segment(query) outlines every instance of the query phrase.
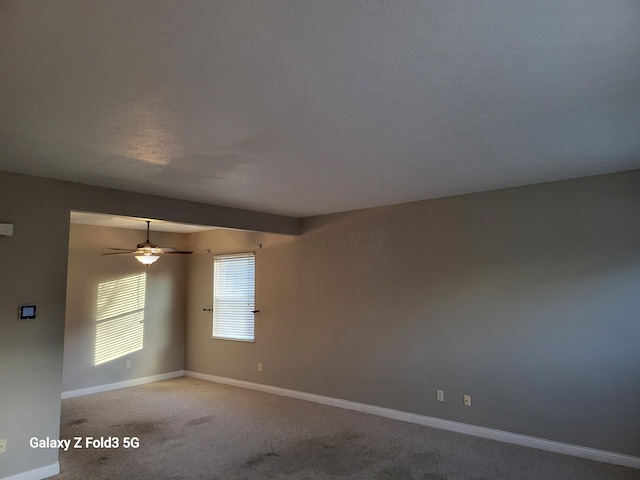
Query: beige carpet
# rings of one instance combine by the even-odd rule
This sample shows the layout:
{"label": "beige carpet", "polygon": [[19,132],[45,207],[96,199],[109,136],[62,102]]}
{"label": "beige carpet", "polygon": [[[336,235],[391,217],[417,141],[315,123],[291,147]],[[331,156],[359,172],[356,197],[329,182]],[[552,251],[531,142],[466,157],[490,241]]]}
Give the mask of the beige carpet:
{"label": "beige carpet", "polygon": [[[619,467],[473,437],[289,398],[188,378],[170,380],[62,401],[61,439],[81,438],[85,447],[87,437],[117,437],[121,444],[118,448],[71,448],[60,453],[61,473],[57,480],[94,479],[202,479],[212,480],[235,479],[341,479],[503,480],[640,480],[640,470]],[[126,449],[121,445],[125,437],[139,437],[139,447]]]}

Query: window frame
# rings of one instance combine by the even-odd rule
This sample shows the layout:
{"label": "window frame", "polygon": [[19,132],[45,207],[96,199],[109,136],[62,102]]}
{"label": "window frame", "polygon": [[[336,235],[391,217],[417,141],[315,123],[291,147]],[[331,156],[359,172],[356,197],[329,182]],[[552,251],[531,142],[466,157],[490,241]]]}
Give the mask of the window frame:
{"label": "window frame", "polygon": [[[255,252],[242,252],[238,253],[213,255],[212,295],[213,305],[212,311],[211,338],[217,340],[234,341],[248,343],[255,343],[255,256]],[[243,289],[251,292],[250,299],[253,303],[247,303],[247,315],[243,318],[238,319],[243,321],[239,329],[246,328],[250,329],[251,335],[243,336],[230,334],[228,330],[224,331],[226,322],[228,327],[234,320],[224,319],[219,319],[220,323],[216,329],[216,315],[223,315],[220,311],[220,302],[225,300],[220,300],[220,294],[217,301],[216,292],[216,276],[224,274],[219,272],[221,264],[216,262],[232,259],[251,259],[250,264],[251,278],[237,288],[241,291],[238,293],[241,297]],[[233,307],[232,303],[222,307],[228,309]],[[220,331],[221,328],[223,331],[219,334],[215,334],[216,330]],[[239,309],[242,307],[235,307]]]}

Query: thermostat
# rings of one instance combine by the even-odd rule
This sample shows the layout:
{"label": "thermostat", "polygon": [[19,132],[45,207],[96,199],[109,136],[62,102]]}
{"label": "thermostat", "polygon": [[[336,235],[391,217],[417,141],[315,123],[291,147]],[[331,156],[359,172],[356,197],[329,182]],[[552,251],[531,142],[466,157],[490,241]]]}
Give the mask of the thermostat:
{"label": "thermostat", "polygon": [[21,320],[34,319],[36,318],[36,305],[21,305],[19,309],[19,319]]}

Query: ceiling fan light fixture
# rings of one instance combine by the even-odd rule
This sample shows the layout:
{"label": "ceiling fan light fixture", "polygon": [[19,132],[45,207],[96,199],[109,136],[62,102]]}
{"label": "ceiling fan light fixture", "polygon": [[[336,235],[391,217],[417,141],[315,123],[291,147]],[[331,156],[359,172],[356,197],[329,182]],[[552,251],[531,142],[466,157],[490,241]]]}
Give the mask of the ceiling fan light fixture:
{"label": "ceiling fan light fixture", "polygon": [[110,250],[115,250],[115,252],[103,253],[102,255],[134,254],[135,258],[141,263],[148,266],[156,262],[162,254],[192,254],[192,251],[186,251],[178,250],[172,247],[160,247],[151,243],[149,239],[150,221],[147,219],[147,238],[145,242],[138,244],[136,250],[131,249],[114,248],[110,248]]}
{"label": "ceiling fan light fixture", "polygon": [[147,254],[143,254],[139,255],[136,255],[135,258],[141,263],[145,265],[150,265],[152,264],[159,259],[159,255]]}

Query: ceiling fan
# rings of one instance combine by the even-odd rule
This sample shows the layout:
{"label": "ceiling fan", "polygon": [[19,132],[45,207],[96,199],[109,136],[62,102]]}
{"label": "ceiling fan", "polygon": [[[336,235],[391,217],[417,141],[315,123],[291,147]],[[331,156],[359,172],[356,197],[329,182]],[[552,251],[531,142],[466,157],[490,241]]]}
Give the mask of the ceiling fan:
{"label": "ceiling fan", "polygon": [[167,254],[192,254],[192,251],[184,251],[178,250],[172,247],[160,247],[155,244],[152,244],[149,239],[150,221],[147,219],[147,237],[145,242],[138,244],[135,250],[131,249],[111,248],[109,249],[116,252],[104,253],[101,255],[134,254],[136,259],[141,263],[146,265],[150,265],[159,259],[160,255]]}

